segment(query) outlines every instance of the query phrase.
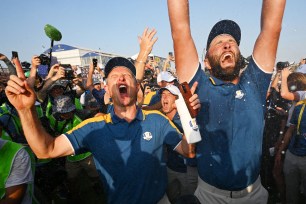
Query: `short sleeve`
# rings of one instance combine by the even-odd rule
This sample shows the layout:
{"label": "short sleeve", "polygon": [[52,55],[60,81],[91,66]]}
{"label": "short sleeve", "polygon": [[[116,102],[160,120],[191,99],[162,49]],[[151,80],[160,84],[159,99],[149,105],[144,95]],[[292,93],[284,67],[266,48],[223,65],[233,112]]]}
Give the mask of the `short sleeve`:
{"label": "short sleeve", "polygon": [[31,160],[29,155],[27,151],[23,148],[18,151],[13,163],[10,174],[8,178],[5,186],[6,188],[22,184],[26,184],[33,183],[33,179],[34,180],[32,171],[31,166]]}

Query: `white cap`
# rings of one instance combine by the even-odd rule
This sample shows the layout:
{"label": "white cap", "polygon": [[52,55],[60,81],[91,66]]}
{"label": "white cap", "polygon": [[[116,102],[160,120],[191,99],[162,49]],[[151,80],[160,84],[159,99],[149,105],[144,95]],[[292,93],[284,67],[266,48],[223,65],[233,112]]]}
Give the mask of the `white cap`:
{"label": "white cap", "polygon": [[306,74],[306,64],[304,64],[300,66],[295,70],[295,72],[299,72],[305,74]]}
{"label": "white cap", "polygon": [[157,83],[161,82],[162,81],[161,77],[161,73],[160,72],[157,76]]}
{"label": "white cap", "polygon": [[164,91],[162,90],[167,90],[172,94],[178,96],[180,93],[180,91],[177,86],[170,84],[165,87],[160,89],[160,94]]}
{"label": "white cap", "polygon": [[163,71],[159,73],[157,77],[157,82],[165,81],[167,82],[171,82],[175,80],[176,79],[170,72],[166,71]]}

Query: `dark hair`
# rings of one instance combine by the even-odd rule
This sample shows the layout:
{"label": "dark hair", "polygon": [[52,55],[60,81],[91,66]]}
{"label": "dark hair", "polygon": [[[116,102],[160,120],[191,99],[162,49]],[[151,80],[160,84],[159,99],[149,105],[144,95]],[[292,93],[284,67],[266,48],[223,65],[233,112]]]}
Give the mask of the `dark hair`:
{"label": "dark hair", "polygon": [[[294,72],[290,74],[287,79],[288,88],[290,91],[302,91],[306,90],[306,75],[302,73],[298,72]],[[294,90],[293,89],[292,87],[294,87]]]}

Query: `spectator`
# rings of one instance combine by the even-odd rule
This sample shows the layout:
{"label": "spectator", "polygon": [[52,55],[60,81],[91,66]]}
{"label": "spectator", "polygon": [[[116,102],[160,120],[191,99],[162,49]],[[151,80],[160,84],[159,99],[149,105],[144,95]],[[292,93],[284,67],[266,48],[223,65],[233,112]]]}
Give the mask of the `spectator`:
{"label": "spectator", "polygon": [[[268,96],[266,102],[266,107],[265,124],[263,136],[263,150],[261,174],[260,174],[262,181],[263,186],[266,188],[271,196],[268,198],[272,201],[273,199],[275,203],[279,198],[284,204],[285,200],[285,195],[284,180],[281,172],[274,172],[274,180],[272,172],[273,172],[275,147],[277,143],[277,141],[281,141],[284,133],[286,129],[286,123],[288,116],[288,112],[291,105],[291,101],[282,98],[281,94],[282,78],[282,70],[290,66],[289,62],[278,62],[276,65],[276,69],[277,71],[275,75],[270,88],[268,92]],[[278,168],[278,170],[282,171],[282,168]]]}
{"label": "spectator", "polygon": [[[302,178],[296,177],[297,173],[294,170],[293,164],[301,165],[293,162],[296,161],[296,158],[302,158],[299,154],[300,149],[303,147],[303,140],[298,139],[301,136],[295,136],[297,131],[297,122],[300,123],[300,118],[298,121],[295,117],[302,118],[303,112],[301,108],[304,101],[304,97],[306,88],[306,79],[305,74],[296,72],[289,74],[291,72],[287,68],[282,71],[282,86],[285,89],[282,91],[284,96],[294,101],[291,108],[293,112],[293,115],[290,110],[290,114],[288,118],[289,122],[288,130],[285,133],[283,138],[282,136],[276,145],[275,152],[274,176],[284,175],[286,185],[283,185],[283,189],[286,186],[286,191],[281,191],[286,198],[286,203],[298,203],[299,198],[299,185],[298,183],[302,181]],[[283,84],[288,85],[288,87],[284,87]],[[300,147],[295,145],[301,143]],[[298,99],[303,99],[299,102],[297,102]],[[286,151],[287,148],[289,143],[290,143],[288,150]],[[295,185],[296,189],[289,189],[294,187]],[[283,158],[285,161],[283,166]],[[296,194],[298,196],[295,199]],[[285,156],[285,150],[286,152],[286,157]],[[299,110],[301,112],[296,112]],[[298,104],[298,107],[295,105]],[[292,161],[288,160],[292,159]],[[303,169],[303,167],[300,168]]]}
{"label": "spectator", "polygon": [[[95,203],[99,203],[103,201],[102,192],[102,186],[99,181],[99,177],[94,164],[92,156],[90,152],[85,153],[74,156],[67,156],[65,166],[67,173],[68,188],[71,195],[70,201],[73,203],[82,203],[86,202]],[[75,127],[83,121],[75,114],[76,108],[69,96],[62,95],[55,98],[55,103],[52,109],[53,114],[49,118],[50,125],[53,130],[57,135],[62,134],[66,132]],[[100,195],[96,194],[99,190]]]}
{"label": "spectator", "polygon": [[301,60],[300,63],[299,67],[296,69],[296,72],[298,72],[306,74],[306,58],[305,58]]}
{"label": "spectator", "polygon": [[31,168],[31,159],[29,155],[23,146],[19,144],[10,141],[4,140],[0,137],[0,170],[1,174],[0,183],[0,203],[13,203],[30,204],[32,203],[33,193],[34,173]]}
{"label": "spectator", "polygon": [[[166,168],[163,164],[163,144],[169,144],[177,151],[185,156],[190,157],[194,157],[194,145],[188,145],[184,136],[182,137],[175,127],[172,126],[168,119],[154,111],[150,112],[143,111],[136,107],[137,84],[135,76],[137,70],[132,63],[125,58],[117,57],[112,59],[106,64],[105,73],[107,80],[106,90],[112,98],[114,107],[112,112],[106,115],[86,120],[70,131],[66,133],[54,138],[47,133],[42,127],[38,119],[34,108],[35,94],[33,91],[23,79],[23,73],[18,72],[18,76],[12,76],[10,80],[6,89],[6,93],[9,100],[17,109],[24,128],[23,131],[32,149],[39,158],[53,158],[57,157],[83,153],[89,151],[92,153],[97,168],[102,181],[106,190],[108,201],[110,203],[156,203],[161,200],[166,201],[165,193],[167,177],[166,176]],[[195,108],[199,108],[197,96],[196,95],[190,98],[190,104]]]}
{"label": "spectator", "polygon": [[[65,69],[58,64],[54,64],[51,68],[46,81],[43,86],[44,87],[37,92],[37,96],[39,100],[42,104],[43,108],[45,111],[45,115],[47,116],[51,114],[52,105],[54,104],[54,98],[60,95],[65,95],[69,96],[73,100],[76,107],[77,111],[79,111],[81,116],[81,111],[83,108],[81,103],[80,102],[79,97],[84,93],[85,89],[82,84],[82,81],[78,78],[69,79],[65,79]],[[81,87],[75,90],[72,89],[72,85],[75,85],[79,87]]]}
{"label": "spectator", "polygon": [[104,88],[105,87],[101,87],[102,83],[98,78],[93,78],[93,73],[95,69],[99,70],[101,70],[102,69],[98,66],[95,68],[94,67],[92,63],[91,63],[89,67],[88,78],[87,77],[86,87],[91,93],[98,103],[99,105],[99,112],[103,113],[107,113],[107,105],[109,102],[109,96],[106,92]]}
{"label": "spectator", "polygon": [[201,203],[267,203],[268,195],[267,191],[262,187],[259,175],[261,161],[263,128],[266,95],[274,65],[285,5],[286,0],[275,1],[263,0],[261,24],[261,30],[254,47],[252,58],[244,72],[239,76],[240,70],[244,65],[239,48],[241,33],[239,26],[232,20],[222,20],[214,25],[208,37],[204,62],[206,67],[210,72],[210,77],[206,76],[201,67],[195,45],[191,35],[189,15],[189,2],[185,0],[168,0],[168,8],[174,48],[177,76],[181,82],[189,82],[192,86],[197,80],[199,84],[196,92],[199,96],[202,106],[197,118],[203,139],[197,145],[197,156],[199,179],[195,194]]}
{"label": "spectator", "polygon": [[[176,78],[169,72],[167,71],[161,71],[157,77],[158,81],[156,82],[159,84],[160,88],[163,88],[167,86],[168,85],[172,84],[176,84],[177,82]],[[162,106],[161,105],[160,98],[161,100],[161,96],[160,94],[156,94],[154,95],[153,95],[148,106],[147,106],[142,109],[147,110],[160,110]]]}

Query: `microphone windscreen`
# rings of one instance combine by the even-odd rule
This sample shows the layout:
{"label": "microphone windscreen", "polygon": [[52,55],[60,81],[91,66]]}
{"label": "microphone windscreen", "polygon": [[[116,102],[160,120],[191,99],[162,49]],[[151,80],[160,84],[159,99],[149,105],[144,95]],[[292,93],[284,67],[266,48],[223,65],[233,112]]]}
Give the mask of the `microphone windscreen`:
{"label": "microphone windscreen", "polygon": [[62,37],[62,35],[60,31],[54,27],[48,24],[46,24],[44,28],[45,32],[46,35],[52,40],[56,41],[60,41]]}

